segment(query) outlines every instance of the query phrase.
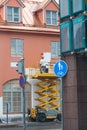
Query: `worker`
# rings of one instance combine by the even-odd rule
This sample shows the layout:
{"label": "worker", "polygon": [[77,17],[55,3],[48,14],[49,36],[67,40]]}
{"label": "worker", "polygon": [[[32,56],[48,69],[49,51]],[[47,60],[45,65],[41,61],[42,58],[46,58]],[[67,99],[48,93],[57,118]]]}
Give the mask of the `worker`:
{"label": "worker", "polygon": [[40,61],[40,72],[43,73],[48,73],[48,63],[44,60],[43,56],[42,59]]}

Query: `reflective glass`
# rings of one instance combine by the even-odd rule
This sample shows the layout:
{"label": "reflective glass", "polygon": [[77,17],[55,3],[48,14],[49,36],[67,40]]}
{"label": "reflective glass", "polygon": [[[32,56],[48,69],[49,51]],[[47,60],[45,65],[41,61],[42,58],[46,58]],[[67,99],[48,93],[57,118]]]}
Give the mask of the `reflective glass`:
{"label": "reflective glass", "polygon": [[85,29],[84,31],[85,27],[83,26],[85,26],[84,17],[80,17],[73,20],[73,37],[74,49],[77,50],[75,49],[80,49],[85,48],[85,32],[84,34]]}
{"label": "reflective glass", "polygon": [[70,10],[69,12],[70,6],[70,0],[60,0],[60,17],[62,18],[70,15]]}
{"label": "reflective glass", "polygon": [[72,42],[71,44],[72,40],[70,40],[71,37],[70,30],[71,25],[70,27],[70,22],[66,22],[62,24],[61,27],[61,52],[64,53],[62,52],[67,52],[71,51],[71,46]]}
{"label": "reflective glass", "polygon": [[[72,0],[73,8],[73,13],[78,12],[84,10],[84,1],[82,0]],[[79,4],[78,5],[78,3],[79,3]]]}

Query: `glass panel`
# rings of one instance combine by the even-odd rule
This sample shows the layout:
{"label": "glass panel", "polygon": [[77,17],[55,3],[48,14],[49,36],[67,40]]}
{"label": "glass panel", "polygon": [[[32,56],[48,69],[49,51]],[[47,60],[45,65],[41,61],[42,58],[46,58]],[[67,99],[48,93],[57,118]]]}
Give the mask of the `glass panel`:
{"label": "glass panel", "polygon": [[19,57],[23,56],[23,40],[15,39],[11,39],[11,56],[15,56]]}
{"label": "glass panel", "polygon": [[[83,3],[82,4],[83,0],[72,0],[73,3],[73,13],[78,12],[84,9],[84,7],[83,7]],[[80,3],[78,4],[78,3]],[[78,6],[77,6],[78,5]]]}
{"label": "glass panel", "polygon": [[20,112],[21,110],[21,93],[14,92],[13,95],[13,112]]}
{"label": "glass panel", "polygon": [[[23,104],[23,100],[22,91],[20,90],[22,90],[19,86],[19,80],[14,80],[7,82],[3,87],[3,111],[6,112],[6,105],[8,102],[9,106],[9,112],[23,112],[20,110],[23,110],[23,106],[22,108]],[[31,99],[30,101],[31,97],[31,93],[29,84],[26,84],[25,89],[25,102],[26,106],[25,104],[26,108],[26,113],[27,111],[28,106],[30,106]],[[9,88],[8,86],[10,86],[11,90],[10,88],[9,92],[7,88],[6,90],[6,87]]]}
{"label": "glass panel", "polygon": [[57,49],[58,53],[58,56],[60,56],[60,42],[58,42],[58,51]]}
{"label": "glass panel", "polygon": [[23,40],[17,40],[16,46],[17,48],[17,53],[18,55],[22,55],[23,53]]}
{"label": "glass panel", "polygon": [[53,11],[52,14],[52,23],[53,25],[57,25],[57,12]]}
{"label": "glass panel", "polygon": [[14,8],[14,20],[15,22],[19,22],[19,8]]}
{"label": "glass panel", "polygon": [[82,23],[77,23],[79,24],[74,25],[74,49],[77,49],[82,47]]}
{"label": "glass panel", "polygon": [[50,11],[46,11],[46,22],[47,24],[51,24],[51,12]]}
{"label": "glass panel", "polygon": [[8,21],[12,21],[12,7],[7,7],[8,15]]}
{"label": "glass panel", "polygon": [[8,15],[8,21],[13,22],[19,22],[19,21],[20,13],[19,15],[20,11],[19,13],[19,7],[7,7]]}
{"label": "glass panel", "polygon": [[71,51],[72,42],[71,31],[70,33],[71,29],[70,22],[66,22],[62,24],[60,28],[61,30],[61,50],[62,54],[63,52],[67,52]]}
{"label": "glass panel", "polygon": [[84,29],[85,24],[84,26],[85,23],[82,21],[84,21],[84,17],[80,17],[78,18],[73,20],[73,33],[74,39],[73,37],[74,45],[74,49],[80,49],[85,48],[86,44],[85,46],[85,41],[84,37],[85,37],[84,31],[85,27]]}
{"label": "glass panel", "polygon": [[14,56],[16,53],[16,40],[15,39],[11,39],[11,56]]}
{"label": "glass panel", "polygon": [[55,11],[46,11],[46,21],[47,25],[57,25],[57,12]]}
{"label": "glass panel", "polygon": [[62,44],[62,52],[70,50],[69,49],[69,35],[68,37],[69,32],[69,28],[64,28],[61,30],[61,34]]}
{"label": "glass panel", "polygon": [[4,85],[3,90],[6,91],[11,91],[11,86],[9,81],[8,83]]}
{"label": "glass panel", "polygon": [[61,43],[57,42],[52,42],[51,45],[51,57],[54,58],[58,58],[58,53],[61,53],[59,52],[60,50],[60,45],[59,44]]}
{"label": "glass panel", "polygon": [[70,15],[69,9],[70,7],[70,0],[60,0],[60,17],[62,18]]}
{"label": "glass panel", "polygon": [[7,110],[7,102],[9,105],[9,111],[11,111],[11,100],[10,96],[11,98],[11,93],[10,92],[6,93],[4,91],[3,100],[3,111],[6,112]]}

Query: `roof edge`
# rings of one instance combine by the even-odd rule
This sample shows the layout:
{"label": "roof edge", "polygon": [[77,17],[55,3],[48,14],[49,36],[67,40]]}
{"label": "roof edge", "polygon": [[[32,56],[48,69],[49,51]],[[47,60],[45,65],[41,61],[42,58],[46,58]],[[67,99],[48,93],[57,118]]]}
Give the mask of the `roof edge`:
{"label": "roof edge", "polygon": [[[20,3],[18,4],[22,4],[21,5],[24,9],[25,6],[22,1],[23,0],[16,0]],[[1,7],[5,5],[9,0],[5,0],[5,2],[4,0],[0,6]]]}
{"label": "roof edge", "polygon": [[54,0],[49,0],[43,5],[44,6],[40,8],[35,10],[35,11],[32,12],[37,12],[47,7],[50,2],[52,1],[58,9],[58,3]]}

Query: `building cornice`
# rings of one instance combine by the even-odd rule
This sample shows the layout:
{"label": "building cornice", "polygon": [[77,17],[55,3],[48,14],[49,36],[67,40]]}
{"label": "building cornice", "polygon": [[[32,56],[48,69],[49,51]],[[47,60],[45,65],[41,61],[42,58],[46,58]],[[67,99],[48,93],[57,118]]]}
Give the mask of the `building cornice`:
{"label": "building cornice", "polygon": [[51,34],[60,35],[60,30],[59,29],[45,28],[32,27],[22,26],[8,26],[0,25],[0,31],[13,32],[20,32],[31,33],[44,34]]}

